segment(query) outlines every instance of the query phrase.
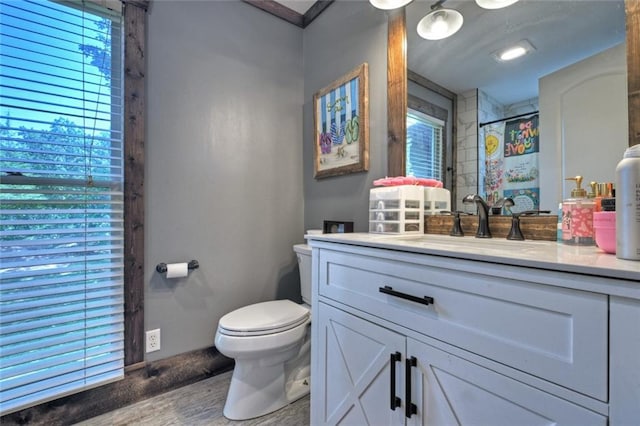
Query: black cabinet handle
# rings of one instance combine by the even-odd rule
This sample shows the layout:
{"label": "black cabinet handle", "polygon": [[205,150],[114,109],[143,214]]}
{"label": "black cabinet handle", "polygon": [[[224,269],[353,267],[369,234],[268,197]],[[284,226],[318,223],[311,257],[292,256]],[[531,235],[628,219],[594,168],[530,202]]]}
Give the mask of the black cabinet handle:
{"label": "black cabinet handle", "polygon": [[383,287],[379,287],[379,292],[397,297],[419,303],[426,305],[433,304],[435,300],[431,297],[427,296],[420,297],[396,291],[390,286],[385,286]]}
{"label": "black cabinet handle", "polygon": [[396,408],[401,406],[401,398],[396,396],[396,362],[401,362],[401,356],[400,352],[390,353],[390,407],[394,412]]}
{"label": "black cabinet handle", "polygon": [[405,412],[405,416],[409,419],[413,414],[417,414],[417,406],[411,402],[411,368],[417,365],[417,359],[413,356],[406,359],[405,380],[405,399],[406,403]]}

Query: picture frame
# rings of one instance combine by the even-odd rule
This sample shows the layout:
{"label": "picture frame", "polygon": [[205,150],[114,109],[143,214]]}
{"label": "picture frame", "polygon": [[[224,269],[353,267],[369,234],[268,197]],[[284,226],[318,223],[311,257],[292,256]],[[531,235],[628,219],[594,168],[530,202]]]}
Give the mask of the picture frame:
{"label": "picture frame", "polygon": [[315,93],[313,97],[314,131],[314,178],[318,179],[327,177],[367,171],[369,167],[369,116],[368,93],[368,63],[363,63],[332,83]]}

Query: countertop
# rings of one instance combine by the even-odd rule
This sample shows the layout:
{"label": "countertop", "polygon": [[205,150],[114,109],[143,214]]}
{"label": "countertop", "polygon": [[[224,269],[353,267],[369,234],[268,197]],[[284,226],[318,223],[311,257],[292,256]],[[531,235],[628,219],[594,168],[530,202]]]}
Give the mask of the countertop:
{"label": "countertop", "polygon": [[640,284],[640,261],[635,261],[618,259],[615,255],[605,253],[594,246],[571,246],[548,241],[511,241],[504,239],[480,239],[473,237],[454,237],[430,234],[393,235],[366,233],[344,233],[342,234],[308,234],[304,236],[313,248],[315,241],[322,241],[416,253],[524,267],[529,267],[548,270],[584,274],[606,278],[614,278],[633,281]]}

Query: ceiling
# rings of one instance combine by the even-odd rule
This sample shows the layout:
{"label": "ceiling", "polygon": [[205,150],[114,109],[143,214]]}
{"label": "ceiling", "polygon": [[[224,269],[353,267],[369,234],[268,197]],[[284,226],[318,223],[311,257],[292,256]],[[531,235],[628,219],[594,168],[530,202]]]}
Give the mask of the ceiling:
{"label": "ceiling", "polygon": [[[416,30],[419,20],[430,11],[431,1],[415,0],[406,8],[408,55],[408,68],[457,94],[478,87],[505,105],[536,97],[538,93],[538,78],[620,43],[625,40],[625,16],[623,0],[522,0],[504,9],[494,10],[482,9],[471,0],[447,0],[444,6],[460,11],[465,19],[461,31],[446,39],[430,42],[419,37]],[[526,38],[536,49],[533,53],[510,62],[500,63],[491,57],[491,53]]]}
{"label": "ceiling", "polygon": [[[437,0],[413,0],[406,8],[408,68],[457,94],[472,89],[479,88],[504,104],[508,105],[538,96],[538,79],[543,76],[623,42],[625,38],[625,19],[624,0],[521,0],[505,9],[491,10],[481,9],[473,0],[445,0],[444,7],[460,11],[465,19],[461,30],[447,39],[435,41],[424,40],[418,36],[416,29],[418,23],[430,10],[430,6]],[[498,63],[490,54],[525,38],[537,49],[531,54],[507,63]],[[278,0],[277,2],[302,15],[317,1],[313,0]]]}

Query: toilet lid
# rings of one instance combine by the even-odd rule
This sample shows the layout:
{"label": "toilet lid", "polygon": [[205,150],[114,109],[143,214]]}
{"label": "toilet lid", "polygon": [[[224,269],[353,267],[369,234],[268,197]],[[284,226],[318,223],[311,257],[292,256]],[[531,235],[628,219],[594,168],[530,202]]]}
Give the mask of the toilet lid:
{"label": "toilet lid", "polygon": [[299,305],[289,300],[276,300],[249,305],[235,310],[223,316],[219,322],[219,328],[232,332],[263,334],[265,332],[276,332],[283,331],[298,325],[308,319],[309,315],[309,309],[301,305]]}

